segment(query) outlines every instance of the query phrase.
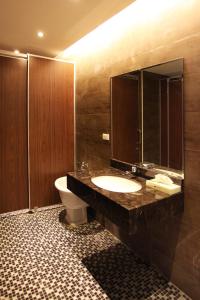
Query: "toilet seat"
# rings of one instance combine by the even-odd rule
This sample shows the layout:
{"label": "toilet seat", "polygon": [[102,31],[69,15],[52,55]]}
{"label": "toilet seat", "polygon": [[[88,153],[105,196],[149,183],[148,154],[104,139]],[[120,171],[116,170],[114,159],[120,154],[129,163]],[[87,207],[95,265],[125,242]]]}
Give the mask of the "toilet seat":
{"label": "toilet seat", "polygon": [[61,177],[57,179],[56,179],[55,183],[55,187],[59,190],[65,192],[71,192],[71,191],[67,189],[67,176],[63,176],[65,177]]}

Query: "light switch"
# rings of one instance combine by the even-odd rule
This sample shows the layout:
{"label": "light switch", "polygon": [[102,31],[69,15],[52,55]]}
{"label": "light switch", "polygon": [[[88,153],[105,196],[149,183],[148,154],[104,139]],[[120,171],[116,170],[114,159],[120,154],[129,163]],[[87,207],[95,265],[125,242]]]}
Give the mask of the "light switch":
{"label": "light switch", "polygon": [[110,134],[108,133],[103,133],[102,135],[102,139],[105,140],[109,141],[110,139]]}

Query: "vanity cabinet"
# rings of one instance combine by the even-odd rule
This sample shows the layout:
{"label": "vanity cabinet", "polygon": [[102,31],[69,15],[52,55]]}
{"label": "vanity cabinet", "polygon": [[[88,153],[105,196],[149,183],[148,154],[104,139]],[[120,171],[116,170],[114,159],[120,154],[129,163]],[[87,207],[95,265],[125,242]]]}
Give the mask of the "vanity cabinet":
{"label": "vanity cabinet", "polygon": [[[159,191],[147,186],[144,178],[132,175],[114,168],[109,168],[105,169],[89,171],[89,175],[79,171],[67,173],[67,188],[70,190],[84,201],[96,211],[129,235],[134,235],[145,224],[150,224],[151,220],[157,222],[157,224],[161,223],[169,218],[176,216],[183,212],[184,207],[183,192],[178,192],[172,195]],[[98,176],[115,176],[125,178],[133,181],[141,185],[141,189],[137,192],[127,193],[113,192],[97,186],[92,182],[92,178],[97,177]]]}

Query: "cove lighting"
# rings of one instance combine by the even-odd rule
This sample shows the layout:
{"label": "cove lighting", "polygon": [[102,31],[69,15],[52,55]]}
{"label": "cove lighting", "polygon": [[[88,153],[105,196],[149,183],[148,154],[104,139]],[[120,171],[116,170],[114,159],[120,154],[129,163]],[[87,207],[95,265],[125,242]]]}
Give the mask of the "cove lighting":
{"label": "cove lighting", "polygon": [[178,6],[183,7],[190,4],[194,0],[137,0],[114,16],[105,22],[76,42],[72,45],[67,48],[61,53],[56,57],[63,59],[71,59],[76,60],[76,58],[83,57],[84,55],[96,52],[110,46],[113,43],[121,38],[129,29],[140,25],[144,25],[148,26],[148,23],[155,19],[162,19],[163,14],[169,11]]}

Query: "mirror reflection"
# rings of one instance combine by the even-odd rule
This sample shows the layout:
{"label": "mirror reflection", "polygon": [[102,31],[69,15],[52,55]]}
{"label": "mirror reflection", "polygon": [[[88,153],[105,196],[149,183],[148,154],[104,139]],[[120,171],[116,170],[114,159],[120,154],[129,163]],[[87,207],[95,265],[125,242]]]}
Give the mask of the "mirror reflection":
{"label": "mirror reflection", "polygon": [[183,170],[183,58],[170,62],[154,66],[141,70],[131,72],[111,78],[112,141],[112,158],[129,163],[144,162],[150,162],[162,166],[179,170]]}

